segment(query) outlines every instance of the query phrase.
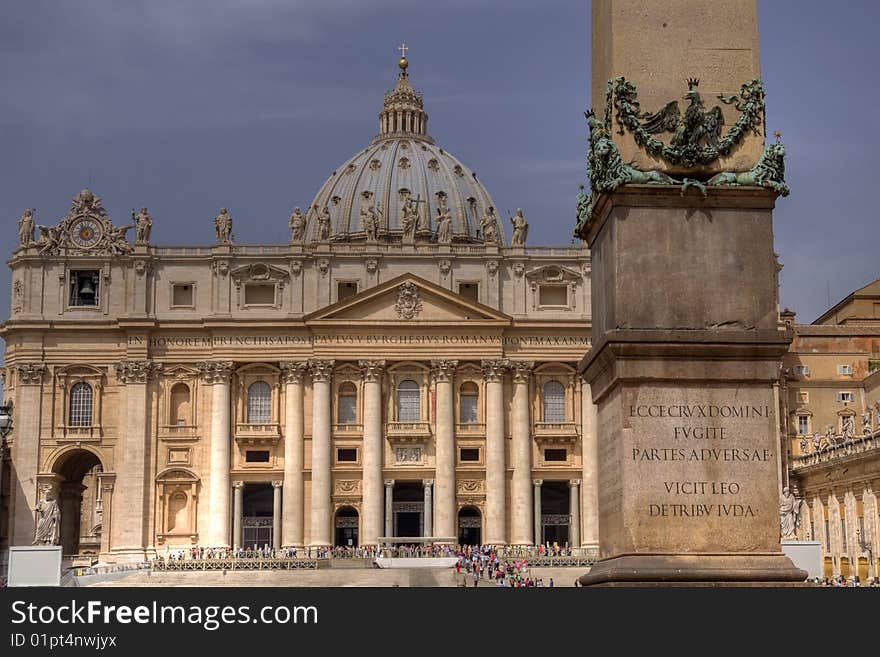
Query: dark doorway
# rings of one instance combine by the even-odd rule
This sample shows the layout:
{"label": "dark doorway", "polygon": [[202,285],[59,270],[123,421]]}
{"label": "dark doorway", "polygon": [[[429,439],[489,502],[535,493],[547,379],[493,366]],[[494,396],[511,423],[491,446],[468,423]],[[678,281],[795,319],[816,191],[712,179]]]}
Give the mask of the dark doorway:
{"label": "dark doorway", "polygon": [[480,510],[473,506],[465,506],[458,512],[458,540],[460,545],[481,545],[481,530],[482,520]]}
{"label": "dark doorway", "polygon": [[335,545],[345,547],[354,547],[358,546],[358,533],[359,515],[356,509],[350,506],[343,506],[338,509],[335,516]]}
{"label": "dark doorway", "polygon": [[421,537],[423,533],[424,492],[421,481],[414,482],[403,482],[395,483],[393,493],[394,533],[395,537]]}
{"label": "dark doorway", "polygon": [[273,544],[273,490],[270,483],[247,483],[244,487],[242,502],[242,547],[246,549],[271,548]]}
{"label": "dark doorway", "polygon": [[70,452],[55,465],[54,471],[60,479],[56,492],[60,516],[59,536],[63,554],[68,555],[88,554],[99,555],[100,549],[104,509],[99,482],[104,468],[95,453],[85,450],[75,450]]}
{"label": "dark doorway", "polygon": [[541,520],[542,532],[541,543],[558,543],[561,547],[569,542],[570,508],[570,493],[567,481],[550,481],[544,480],[541,490],[541,509],[542,515]]}

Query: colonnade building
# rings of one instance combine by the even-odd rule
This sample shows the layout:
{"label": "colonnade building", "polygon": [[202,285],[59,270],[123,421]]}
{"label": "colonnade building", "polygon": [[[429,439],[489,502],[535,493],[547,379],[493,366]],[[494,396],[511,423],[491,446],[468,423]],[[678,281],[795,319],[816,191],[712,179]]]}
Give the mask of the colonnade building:
{"label": "colonnade building", "polygon": [[590,346],[590,258],[585,246],[528,247],[529,221],[523,211],[502,220],[491,197],[474,173],[430,138],[421,94],[412,89],[403,59],[397,86],[385,96],[377,137],[330,175],[309,206],[291,212],[289,244],[242,245],[234,241],[235,199],[215,216],[216,244],[204,246],[156,246],[149,240],[153,219],[145,207],[134,217],[132,241],[91,189],[77,193],[67,214],[34,238],[33,216],[25,212],[20,221],[20,245],[12,257],[12,316],[4,323],[6,395],[15,415],[2,480],[1,547],[33,543],[42,505],[58,504],[63,554],[94,554],[107,562],[135,561],[183,547],[375,545],[383,539],[429,538],[442,543],[531,544],[548,541],[588,550],[598,547],[595,410],[587,387],[576,375],[576,365]]}

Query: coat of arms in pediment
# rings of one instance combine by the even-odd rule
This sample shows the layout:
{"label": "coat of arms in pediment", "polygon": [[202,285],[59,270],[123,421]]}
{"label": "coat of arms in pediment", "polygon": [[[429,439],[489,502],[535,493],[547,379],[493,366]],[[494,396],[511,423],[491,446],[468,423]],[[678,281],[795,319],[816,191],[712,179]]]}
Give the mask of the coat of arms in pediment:
{"label": "coat of arms in pediment", "polygon": [[409,320],[414,319],[422,311],[422,302],[418,286],[411,282],[405,282],[400,285],[398,289],[397,300],[394,307],[399,318]]}

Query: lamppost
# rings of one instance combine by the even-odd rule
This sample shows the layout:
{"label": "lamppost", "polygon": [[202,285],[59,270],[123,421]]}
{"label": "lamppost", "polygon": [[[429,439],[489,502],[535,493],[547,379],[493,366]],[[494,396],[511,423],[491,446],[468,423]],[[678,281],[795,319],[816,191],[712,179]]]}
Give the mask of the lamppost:
{"label": "lamppost", "polygon": [[6,449],[6,437],[11,432],[13,423],[12,416],[12,405],[4,403],[0,405],[0,504],[2,504],[3,480],[3,473]]}

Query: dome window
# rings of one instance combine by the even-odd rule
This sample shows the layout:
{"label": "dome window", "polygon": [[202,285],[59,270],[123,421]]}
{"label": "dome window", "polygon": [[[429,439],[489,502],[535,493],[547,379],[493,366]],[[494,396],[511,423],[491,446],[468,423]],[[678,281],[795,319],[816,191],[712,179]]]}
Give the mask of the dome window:
{"label": "dome window", "polygon": [[430,171],[435,172],[439,171],[439,164],[437,160],[438,159],[433,158],[428,161],[427,166],[427,167]]}

